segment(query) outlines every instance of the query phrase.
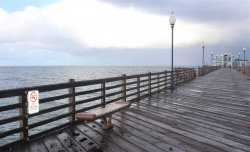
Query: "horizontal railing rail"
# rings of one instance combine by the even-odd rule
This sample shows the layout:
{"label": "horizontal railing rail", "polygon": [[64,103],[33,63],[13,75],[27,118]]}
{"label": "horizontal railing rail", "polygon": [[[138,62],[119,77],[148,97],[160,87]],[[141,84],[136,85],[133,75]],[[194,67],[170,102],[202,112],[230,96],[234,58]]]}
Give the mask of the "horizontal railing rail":
{"label": "horizontal railing rail", "polygon": [[250,66],[246,65],[245,67],[243,66],[241,66],[237,69],[244,74],[248,75],[249,77],[250,75]]}
{"label": "horizontal railing rail", "polygon": [[197,72],[198,70],[198,76],[203,76],[218,69],[221,67],[219,66],[205,66],[203,67],[198,67]]}
{"label": "horizontal railing rail", "polygon": [[[0,151],[14,146],[37,138],[41,136],[63,128],[73,124],[76,122],[75,115],[76,113],[91,110],[95,108],[105,107],[106,104],[110,104],[120,100],[133,102],[138,101],[142,98],[149,96],[154,93],[170,89],[171,71],[164,71],[164,72],[140,74],[127,76],[123,75],[119,77],[82,81],[75,81],[74,79],[70,79],[68,83],[64,83],[31,87],[15,89],[3,90],[0,91],[0,142],[1,140]],[[196,77],[196,69],[192,68],[176,68],[174,72],[174,84],[178,86],[183,83],[191,80]],[[39,105],[40,109],[38,113],[32,114],[27,114],[27,92],[33,90],[39,90]]]}

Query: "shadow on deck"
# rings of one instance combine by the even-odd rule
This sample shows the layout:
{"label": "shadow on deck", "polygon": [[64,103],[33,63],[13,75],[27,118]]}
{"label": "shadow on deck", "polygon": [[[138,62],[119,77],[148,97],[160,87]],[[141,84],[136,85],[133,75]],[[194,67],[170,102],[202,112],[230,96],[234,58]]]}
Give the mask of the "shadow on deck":
{"label": "shadow on deck", "polygon": [[119,152],[117,151],[140,152],[144,151],[155,152],[165,151],[170,152],[180,152],[184,151],[195,152],[202,151],[217,152],[228,151],[226,152],[246,151],[250,151],[250,82],[248,77],[231,69],[221,69],[202,77],[178,87],[175,93],[163,92],[144,99],[137,103],[132,104],[130,108],[117,113],[113,115],[113,129],[102,131],[99,121],[86,124],[81,123],[30,142],[28,145],[23,145],[12,151],[30,151],[34,152],[43,151],[63,152],[64,151],[96,151]]}

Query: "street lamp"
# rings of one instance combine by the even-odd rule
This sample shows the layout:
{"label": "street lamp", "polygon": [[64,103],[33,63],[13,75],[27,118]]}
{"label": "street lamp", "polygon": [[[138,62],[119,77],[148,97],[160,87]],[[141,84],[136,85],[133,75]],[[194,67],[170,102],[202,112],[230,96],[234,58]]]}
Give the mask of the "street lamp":
{"label": "street lamp", "polygon": [[173,69],[173,35],[174,25],[176,21],[176,19],[173,13],[173,11],[169,19],[169,20],[172,30],[172,59],[171,63],[172,61],[171,68],[171,84],[170,89],[172,92],[175,88],[174,84]]}
{"label": "street lamp", "polygon": [[203,77],[204,65],[204,52],[205,44],[203,40],[203,46],[202,44],[203,51],[202,64],[202,75]]}
{"label": "street lamp", "polygon": [[203,40],[203,46],[202,44],[203,52],[202,65],[203,68],[204,66],[204,52],[205,44]]}
{"label": "street lamp", "polygon": [[217,62],[218,58],[217,60],[217,54],[216,57],[216,68],[217,70],[217,66],[218,60]]}
{"label": "street lamp", "polygon": [[240,51],[238,54],[239,59],[238,60],[238,69],[240,72]]}
{"label": "street lamp", "polygon": [[244,72],[243,72],[245,75],[245,54],[246,48],[245,47],[242,49],[244,53]]}
{"label": "street lamp", "polygon": [[211,52],[211,67],[213,64],[213,52]]}

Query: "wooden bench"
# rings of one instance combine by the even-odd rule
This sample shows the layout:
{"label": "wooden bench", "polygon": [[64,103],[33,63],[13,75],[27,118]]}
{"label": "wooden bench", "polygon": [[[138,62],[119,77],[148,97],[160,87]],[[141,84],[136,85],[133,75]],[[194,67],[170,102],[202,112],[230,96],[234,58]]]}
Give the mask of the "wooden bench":
{"label": "wooden bench", "polygon": [[76,119],[82,121],[86,121],[88,122],[93,121],[97,119],[101,119],[102,121],[102,128],[104,129],[108,129],[113,127],[111,120],[112,118],[112,114],[125,108],[130,106],[132,104],[129,102],[122,101],[124,102],[117,102],[110,104],[105,105],[105,107],[103,108],[91,110],[91,111],[83,113],[77,113],[76,115]]}

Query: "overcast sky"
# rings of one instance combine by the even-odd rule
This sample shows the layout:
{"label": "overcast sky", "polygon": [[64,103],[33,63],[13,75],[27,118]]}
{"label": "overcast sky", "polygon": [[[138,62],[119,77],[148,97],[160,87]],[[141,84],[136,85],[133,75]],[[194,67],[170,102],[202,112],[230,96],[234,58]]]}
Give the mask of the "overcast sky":
{"label": "overcast sky", "polygon": [[176,22],[174,30],[174,64],[177,66],[181,65],[192,66],[201,65],[202,61],[202,42],[205,41],[205,61],[210,64],[211,50],[215,54],[219,54],[228,52],[237,56],[239,52],[243,55],[242,47],[246,47],[246,59],[250,58],[250,0],[10,0],[0,0],[0,66],[41,65],[132,65],[141,65],[150,66],[171,64],[171,28],[169,24],[169,17],[173,11],[176,17]]}

